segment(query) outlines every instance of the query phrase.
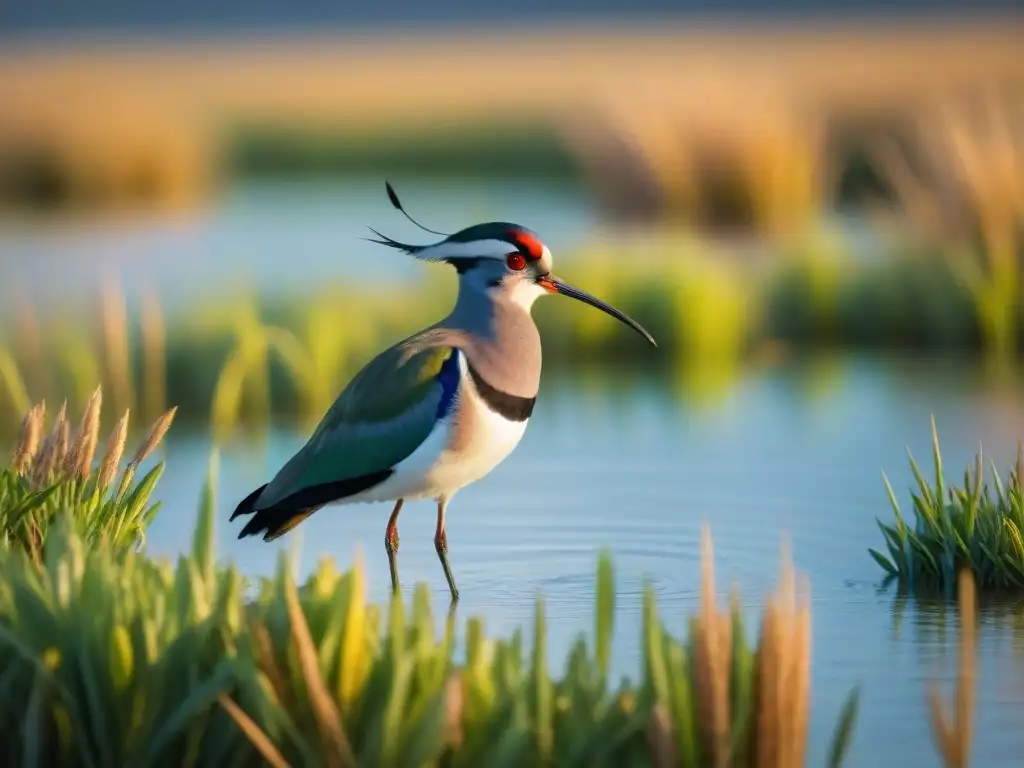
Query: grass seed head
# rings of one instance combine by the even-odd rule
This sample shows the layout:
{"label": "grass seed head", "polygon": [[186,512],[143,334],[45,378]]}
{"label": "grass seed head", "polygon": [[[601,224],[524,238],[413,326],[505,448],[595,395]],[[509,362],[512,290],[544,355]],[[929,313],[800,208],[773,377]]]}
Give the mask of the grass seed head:
{"label": "grass seed head", "polygon": [[98,443],[100,419],[102,404],[102,389],[97,387],[87,404],[76,437],[63,462],[64,473],[70,477],[77,477],[84,479],[88,476]]}
{"label": "grass seed head", "polygon": [[701,598],[696,640],[694,673],[699,723],[703,741],[713,757],[712,765],[728,765],[731,761],[729,741],[730,712],[729,689],[731,666],[732,634],[731,614],[717,610],[711,534],[706,524],[702,529],[701,552]]}
{"label": "grass seed head", "polygon": [[65,450],[66,438],[66,401],[58,413],[55,423],[50,433],[43,440],[42,445],[35,456],[29,475],[33,486],[39,488],[47,484],[55,471],[60,465],[63,459],[63,453],[58,459],[58,451]]}
{"label": "grass seed head", "polygon": [[67,455],[70,445],[70,424],[67,415],[67,402],[65,401],[62,405],[55,424],[54,431],[54,448],[51,461],[50,472],[56,472],[61,467]]}
{"label": "grass seed head", "polygon": [[152,426],[147,436],[136,452],[135,456],[132,460],[132,464],[139,465],[154,452],[165,436],[173,421],[176,413],[177,407],[173,407],[163,414]]}
{"label": "grass seed head", "polygon": [[21,426],[19,440],[10,462],[11,469],[19,475],[24,475],[32,466],[39,447],[45,420],[45,400],[30,409],[26,415]]}
{"label": "grass seed head", "polygon": [[99,487],[103,489],[107,488],[113,480],[124,452],[127,435],[130,412],[126,410],[124,414],[115,426],[110,436],[102,462],[102,466],[99,479]]}

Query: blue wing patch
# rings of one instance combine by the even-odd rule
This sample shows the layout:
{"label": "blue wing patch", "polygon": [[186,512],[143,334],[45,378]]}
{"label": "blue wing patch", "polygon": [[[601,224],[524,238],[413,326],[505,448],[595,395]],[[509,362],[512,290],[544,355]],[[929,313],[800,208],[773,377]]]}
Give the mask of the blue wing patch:
{"label": "blue wing patch", "polygon": [[452,352],[442,365],[436,380],[442,385],[442,396],[438,404],[436,418],[441,419],[449,415],[456,404],[460,380],[460,370],[459,363],[461,352],[453,347]]}

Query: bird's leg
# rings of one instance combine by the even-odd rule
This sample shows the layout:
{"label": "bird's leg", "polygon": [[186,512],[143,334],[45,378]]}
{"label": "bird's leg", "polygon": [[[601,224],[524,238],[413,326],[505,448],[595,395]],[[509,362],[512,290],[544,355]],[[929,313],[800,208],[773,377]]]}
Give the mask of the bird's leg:
{"label": "bird's leg", "polygon": [[389,519],[385,534],[385,546],[388,556],[393,592],[399,592],[399,585],[396,556],[399,546],[399,539],[397,523],[399,514],[403,505],[404,499],[398,499]]}
{"label": "bird's leg", "polygon": [[436,550],[444,571],[450,589],[452,600],[457,602],[459,594],[450,567],[447,556],[447,542],[445,528],[445,516],[447,503],[447,499],[439,499],[437,510],[437,523],[434,540]]}

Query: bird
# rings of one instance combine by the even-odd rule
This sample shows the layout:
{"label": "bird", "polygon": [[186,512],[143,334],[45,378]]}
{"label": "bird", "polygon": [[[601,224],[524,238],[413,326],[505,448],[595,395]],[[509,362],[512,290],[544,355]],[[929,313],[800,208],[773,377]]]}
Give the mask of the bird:
{"label": "bird", "polygon": [[530,312],[536,300],[545,295],[569,297],[609,314],[658,347],[650,332],[626,314],[552,274],[552,252],[534,231],[518,224],[497,221],[474,224],[450,235],[427,228],[408,215],[389,181],[384,182],[391,205],[421,230],[444,238],[427,246],[401,243],[371,229],[376,238],[366,238],[424,262],[452,266],[458,278],[458,295],[447,317],[380,352],[351,379],[304,444],[269,481],[241,499],[230,518],[249,516],[237,538],[261,535],[268,542],[283,536],[324,506],[372,502],[394,503],[384,535],[393,593],[399,593],[397,554],[399,548],[398,517],[406,501],[431,499],[436,506],[435,546],[454,604],[460,597],[447,555],[446,512],[456,492],[481,480],[510,455],[523,437],[536,405],[541,375],[541,337]]}

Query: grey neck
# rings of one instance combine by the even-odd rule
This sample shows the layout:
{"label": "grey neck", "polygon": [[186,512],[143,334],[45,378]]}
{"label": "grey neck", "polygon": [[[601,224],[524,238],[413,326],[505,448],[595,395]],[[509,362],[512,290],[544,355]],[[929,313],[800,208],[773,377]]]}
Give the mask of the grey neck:
{"label": "grey neck", "polygon": [[439,326],[464,332],[468,338],[464,350],[468,362],[489,385],[505,393],[522,397],[536,397],[539,387],[541,364],[541,345],[540,336],[530,311],[501,292],[488,293],[461,285],[458,298],[452,312]]}

